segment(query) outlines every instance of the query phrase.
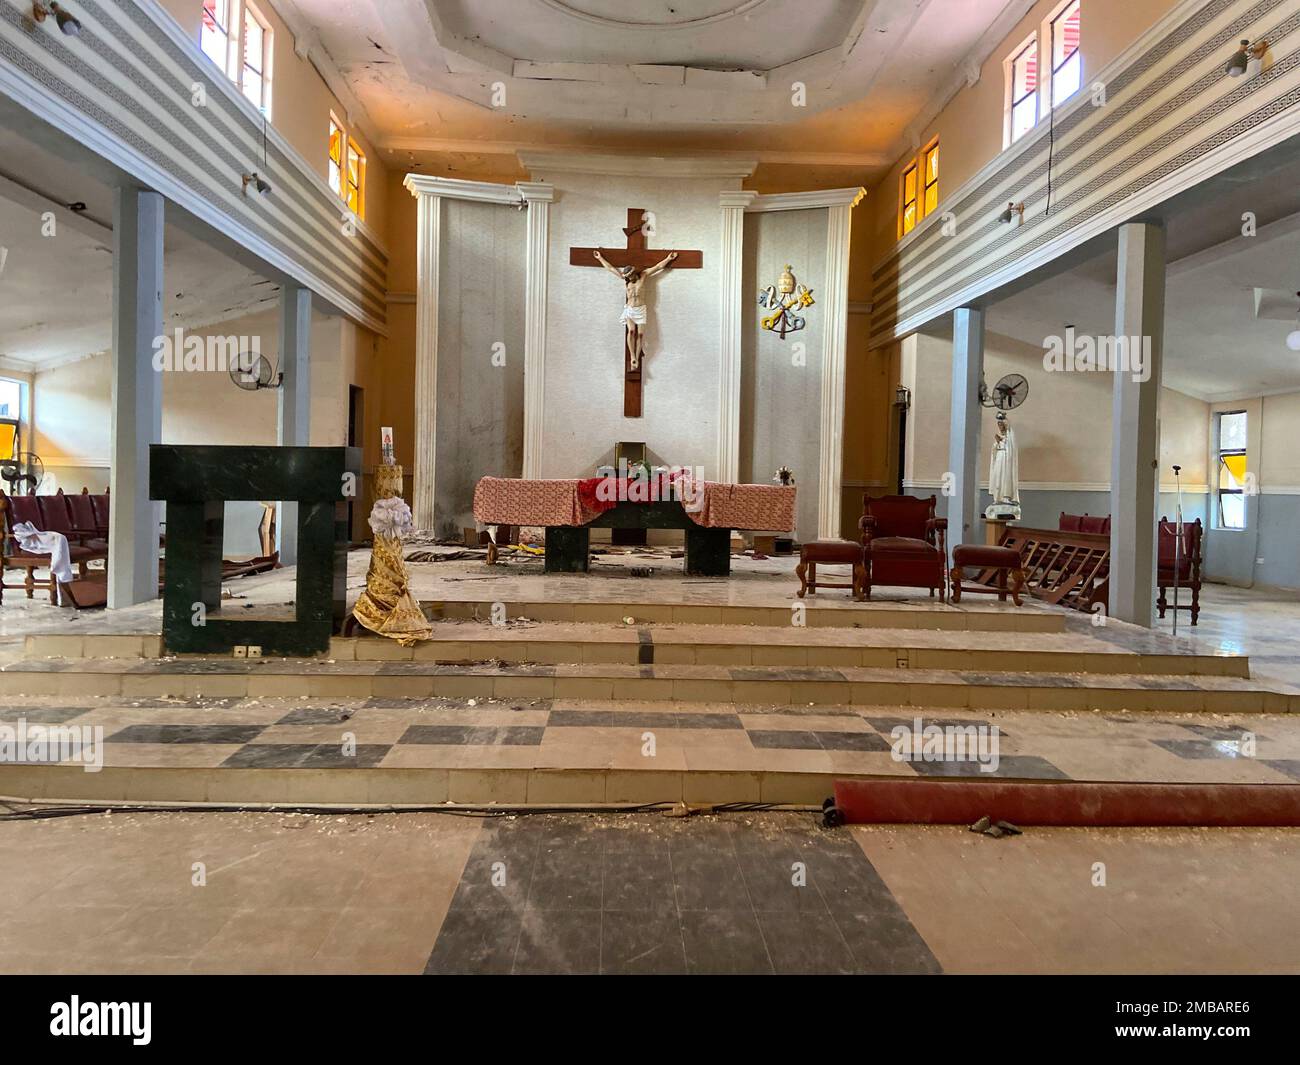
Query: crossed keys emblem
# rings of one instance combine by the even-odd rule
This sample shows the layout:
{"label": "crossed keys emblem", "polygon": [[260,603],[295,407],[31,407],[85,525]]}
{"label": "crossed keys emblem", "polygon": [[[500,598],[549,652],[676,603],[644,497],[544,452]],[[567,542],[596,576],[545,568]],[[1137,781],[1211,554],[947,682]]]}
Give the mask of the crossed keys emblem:
{"label": "crossed keys emblem", "polygon": [[777,284],[768,286],[758,297],[759,306],[773,313],[762,318],[760,323],[763,329],[776,332],[784,340],[787,333],[804,329],[807,319],[793,312],[812,306],[815,302],[808,287],[797,283],[790,265],[786,264]]}

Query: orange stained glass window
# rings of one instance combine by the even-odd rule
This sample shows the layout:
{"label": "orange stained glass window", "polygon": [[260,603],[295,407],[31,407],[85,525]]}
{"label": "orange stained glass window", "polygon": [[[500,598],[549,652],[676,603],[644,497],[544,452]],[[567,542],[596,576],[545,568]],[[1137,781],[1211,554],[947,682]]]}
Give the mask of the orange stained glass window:
{"label": "orange stained glass window", "polygon": [[903,181],[902,210],[902,232],[905,236],[914,228],[918,220],[918,177],[917,168],[914,163],[904,172]]}
{"label": "orange stained glass window", "polygon": [[366,159],[354,140],[348,139],[348,155],[346,201],[350,209],[359,217],[363,217],[364,201],[364,186]]}
{"label": "orange stained glass window", "polygon": [[1247,469],[1247,456],[1243,454],[1222,455],[1220,486],[1224,488],[1241,488],[1245,485]]}
{"label": "orange stained glass window", "polygon": [[338,195],[343,196],[342,174],[343,168],[344,139],[343,132],[332,116],[329,127],[329,184]]}
{"label": "orange stained glass window", "polygon": [[1073,95],[1080,87],[1082,74],[1082,57],[1080,52],[1081,32],[1081,0],[1074,0],[1057,15],[1051,25],[1052,94],[1054,106]]}
{"label": "orange stained glass window", "polygon": [[272,34],[259,12],[246,1],[244,7],[243,42],[238,81],[244,96],[256,107],[269,117],[270,113],[270,50]]}
{"label": "orange stained glass window", "polygon": [[1038,119],[1038,44],[1036,36],[1011,60],[1009,69],[1010,87],[1009,95],[1010,119],[1009,140],[1013,143],[1033,128]]}
{"label": "orange stained glass window", "polygon": [[1218,477],[1219,529],[1246,529],[1247,512],[1246,501],[1248,493],[1247,414],[1244,410],[1218,413]]}
{"label": "orange stained glass window", "polygon": [[924,183],[925,187],[924,202],[924,212],[927,216],[937,207],[938,191],[939,149],[937,142],[924,155]]}

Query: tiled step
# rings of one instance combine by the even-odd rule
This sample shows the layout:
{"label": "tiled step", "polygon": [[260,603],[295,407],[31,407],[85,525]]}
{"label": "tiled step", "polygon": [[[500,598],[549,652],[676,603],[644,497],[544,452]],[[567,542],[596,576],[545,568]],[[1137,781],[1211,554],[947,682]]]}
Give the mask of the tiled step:
{"label": "tiled step", "polygon": [[1132,647],[1071,634],[1035,634],[901,630],[849,630],[766,629],[757,640],[752,627],[700,625],[600,627],[552,624],[525,628],[435,624],[433,639],[409,648],[379,637],[335,638],[328,656],[336,660],[456,663],[575,664],[910,668],[1039,672],[1130,673],[1249,677],[1249,659],[1242,655],[1176,652],[1166,639],[1135,637]]}
{"label": "tiled step", "polygon": [[822,598],[792,599],[784,606],[764,605],[621,602],[467,601],[425,602],[420,605],[432,619],[492,621],[494,608],[502,608],[506,620],[524,618],[536,621],[622,625],[629,616],[638,624],[692,624],[790,627],[794,613],[801,612],[807,628],[889,628],[1000,632],[1063,632],[1066,613],[1030,601],[1022,608],[997,603],[996,599],[968,600],[960,604],[875,602],[854,603],[841,594]]}
{"label": "tiled step", "polygon": [[[1249,659],[1243,655],[1201,653],[1150,633],[1116,632],[1105,640],[1088,633],[1035,634],[885,629],[817,629],[687,624],[675,625],[596,625],[551,622],[523,625],[444,622],[433,624],[433,639],[408,647],[370,634],[332,640],[327,658],[337,661],[386,661],[468,665],[486,662],[517,664],[582,664],[824,667],[847,667],[1230,676],[1249,677]],[[34,635],[26,637],[26,658],[154,658],[162,656],[161,638],[123,635],[79,637]]]}
{"label": "tiled step", "polygon": [[1045,673],[914,668],[573,664],[515,666],[490,664],[446,665],[425,662],[202,658],[178,659],[27,659],[0,669],[0,695],[95,695],[199,697],[356,697],[659,700],[726,703],[883,705],[1058,710],[1208,711],[1213,712],[1290,711],[1300,709],[1300,689],[1238,677],[1137,674]]}
{"label": "tiled step", "polygon": [[[957,710],[946,708],[693,704],[669,701],[330,699],[269,698],[172,701],[103,698],[0,700],[0,722],[9,727],[57,726],[93,744],[93,773],[63,747],[61,764],[0,764],[0,795],[24,799],[200,803],[604,805],[749,802],[819,805],[837,780],[894,780],[904,785],[932,778],[990,781],[1286,785],[1300,777],[1300,725],[1283,716],[1109,715]],[[960,729],[984,737],[953,756],[927,750],[912,758],[895,747],[898,729],[913,730],[918,717],[922,728]],[[1248,736],[1251,750],[1237,754]]]}
{"label": "tiled step", "polygon": [[453,804],[468,806],[619,807],[678,804],[709,805],[756,803],[815,807],[832,794],[835,775],[811,773],[613,769],[565,769],[504,767],[424,769],[257,769],[134,767],[108,767],[92,773],[66,766],[0,765],[0,795],[14,799],[46,802],[183,804],[401,807]]}

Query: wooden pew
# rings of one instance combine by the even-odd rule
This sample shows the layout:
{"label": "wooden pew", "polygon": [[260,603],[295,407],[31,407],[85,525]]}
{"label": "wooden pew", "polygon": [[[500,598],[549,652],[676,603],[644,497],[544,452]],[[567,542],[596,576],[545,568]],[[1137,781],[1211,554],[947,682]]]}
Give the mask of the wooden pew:
{"label": "wooden pew", "polygon": [[[1020,553],[1026,576],[1024,591],[1046,602],[1091,613],[1095,603],[1108,604],[1110,537],[1102,534],[1008,526],[999,544],[1016,548]],[[996,589],[996,571],[982,571],[973,583]]]}

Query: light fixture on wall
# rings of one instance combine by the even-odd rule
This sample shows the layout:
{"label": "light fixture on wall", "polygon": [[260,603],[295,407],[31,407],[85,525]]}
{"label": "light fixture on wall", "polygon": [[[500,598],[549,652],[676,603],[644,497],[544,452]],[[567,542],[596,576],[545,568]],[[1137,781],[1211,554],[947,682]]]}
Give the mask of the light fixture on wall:
{"label": "light fixture on wall", "polygon": [[[1287,346],[1291,351],[1300,352],[1300,309],[1297,312],[1297,328],[1287,335],[1286,342]],[[1297,298],[1300,298],[1300,292],[1297,292]]]}
{"label": "light fixture on wall", "polygon": [[43,23],[51,13],[54,14],[58,27],[63,34],[70,36],[81,36],[82,24],[78,19],[56,2],[44,3],[39,0],[33,3],[32,16],[37,23]]}
{"label": "light fixture on wall", "polygon": [[[250,185],[254,186],[258,194],[265,196],[271,192],[272,187],[269,181],[262,177],[259,171],[255,170],[250,173],[243,173],[242,178],[243,187],[242,191],[245,196]],[[264,109],[262,113],[263,133],[263,171],[268,168],[267,160],[268,150],[267,144],[268,138],[268,123]]]}
{"label": "light fixture on wall", "polygon": [[1018,216],[1019,221],[1019,225],[1023,225],[1025,208],[1025,203],[1009,202],[1007,208],[1003,211],[999,217],[1000,223],[1009,224]]}
{"label": "light fixture on wall", "polygon": [[1269,42],[1264,38],[1253,43],[1247,39],[1241,39],[1239,48],[1225,65],[1225,72],[1232,77],[1239,77],[1250,71],[1252,63],[1261,63],[1263,57],[1269,46]]}
{"label": "light fixture on wall", "polygon": [[260,176],[257,171],[242,174],[243,191],[246,196],[248,186],[253,185],[259,195],[266,195],[271,191],[271,187],[270,183]]}

